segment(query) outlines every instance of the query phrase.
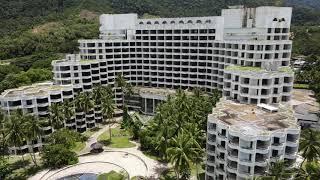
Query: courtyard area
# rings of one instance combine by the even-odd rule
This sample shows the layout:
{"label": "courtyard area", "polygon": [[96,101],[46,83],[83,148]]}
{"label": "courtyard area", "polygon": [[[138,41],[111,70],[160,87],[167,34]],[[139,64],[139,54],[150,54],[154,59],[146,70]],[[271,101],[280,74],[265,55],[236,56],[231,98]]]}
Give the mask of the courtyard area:
{"label": "courtyard area", "polygon": [[[102,140],[106,141],[108,138],[108,131],[110,127],[106,126],[101,128],[97,131],[91,134],[84,148],[79,151],[79,163],[59,169],[55,170],[45,170],[38,173],[30,178],[30,180],[52,180],[59,179],[74,175],[84,174],[88,174],[92,177],[113,171],[123,174],[127,175],[131,178],[139,176],[157,179],[159,178],[162,171],[166,169],[166,165],[159,162],[146,156],[138,149],[139,145],[135,142],[130,141],[130,146],[112,146],[112,143],[103,147],[104,152],[98,153],[90,153],[90,146],[91,144]],[[113,142],[117,141],[117,138],[122,138],[120,142],[126,141],[125,138],[125,133],[123,137],[114,137],[115,136],[119,136],[119,129],[116,125],[112,126]]]}

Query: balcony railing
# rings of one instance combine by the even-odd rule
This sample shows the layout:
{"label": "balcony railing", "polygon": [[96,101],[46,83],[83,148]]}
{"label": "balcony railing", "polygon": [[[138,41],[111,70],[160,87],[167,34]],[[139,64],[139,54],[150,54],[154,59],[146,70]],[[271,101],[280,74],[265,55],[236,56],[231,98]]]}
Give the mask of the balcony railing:
{"label": "balcony railing", "polygon": [[277,143],[272,143],[272,146],[279,146],[283,145],[283,142],[275,142]]}
{"label": "balcony railing", "polygon": [[256,157],[255,160],[257,162],[263,162],[267,160],[267,159],[266,155],[265,157]]}
{"label": "balcony railing", "polygon": [[219,131],[218,136],[225,138],[226,138],[226,134],[224,133],[220,133]]}

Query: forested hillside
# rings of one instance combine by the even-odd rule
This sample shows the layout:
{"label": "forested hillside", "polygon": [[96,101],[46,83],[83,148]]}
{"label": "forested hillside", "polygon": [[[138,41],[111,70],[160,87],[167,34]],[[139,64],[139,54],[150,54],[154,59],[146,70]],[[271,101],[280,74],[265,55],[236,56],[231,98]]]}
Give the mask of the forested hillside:
{"label": "forested hillside", "polygon": [[250,7],[265,5],[275,5],[279,6],[284,5],[294,6],[295,15],[294,22],[308,22],[310,23],[319,22],[320,13],[315,9],[320,7],[320,0],[9,0],[0,0],[0,36],[27,29],[32,26],[49,21],[63,19],[69,15],[84,9],[100,13],[120,13],[135,12],[141,15],[147,13],[163,17],[182,16],[194,16],[217,15],[219,14],[221,9],[225,8],[229,5],[234,5],[243,4]]}
{"label": "forested hillside", "polygon": [[[248,7],[267,5],[281,6],[286,5],[294,6],[294,15],[293,22],[297,27],[294,28],[295,34],[294,52],[297,54],[315,54],[319,55],[320,48],[319,44],[320,36],[318,24],[320,24],[320,14],[318,8],[319,0],[298,0],[9,0],[0,0],[0,58],[1,62],[0,75],[0,91],[37,81],[50,79],[50,64],[52,60],[60,58],[66,53],[72,53],[77,51],[77,39],[84,39],[97,38],[99,25],[98,18],[99,14],[106,13],[130,13],[134,12],[142,16],[146,14],[163,17],[192,16],[198,16],[219,15],[222,8],[227,8],[228,5],[234,5],[243,4]],[[42,78],[38,79],[30,77],[38,73],[46,74]],[[309,39],[306,44],[305,38]],[[43,70],[38,72],[37,68]]]}

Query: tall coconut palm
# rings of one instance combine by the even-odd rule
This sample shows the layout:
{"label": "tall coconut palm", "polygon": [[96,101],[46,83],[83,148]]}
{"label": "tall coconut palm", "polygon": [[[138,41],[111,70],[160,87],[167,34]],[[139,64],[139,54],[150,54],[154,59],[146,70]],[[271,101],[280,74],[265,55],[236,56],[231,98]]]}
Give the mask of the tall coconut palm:
{"label": "tall coconut palm", "polygon": [[93,97],[94,105],[95,110],[99,111],[101,110],[101,106],[102,100],[107,94],[107,87],[99,85],[97,86],[95,86],[93,90],[92,97]]}
{"label": "tall coconut palm", "polygon": [[274,180],[284,180],[289,179],[293,176],[293,172],[292,169],[288,169],[286,166],[285,161],[278,161],[274,163],[269,164],[268,177],[272,177],[273,179]]}
{"label": "tall coconut palm", "polygon": [[196,148],[197,153],[195,153],[195,154],[191,161],[196,167],[196,173],[197,179],[200,179],[198,171],[199,164],[203,163],[204,151],[200,145],[205,143],[205,136],[203,131],[199,128],[198,127],[195,123],[189,123],[189,124],[185,126],[188,127],[188,132],[191,139],[189,140],[192,141],[194,143],[194,147]]}
{"label": "tall coconut palm", "polygon": [[101,106],[102,110],[102,113],[104,117],[109,120],[109,128],[110,142],[112,139],[111,128],[111,124],[113,116],[115,112],[115,107],[114,102],[112,96],[108,95],[104,97],[103,97]]}
{"label": "tall coconut palm", "polygon": [[[21,146],[22,146],[25,139],[23,138],[27,136],[25,134],[26,130],[24,129],[25,127],[25,123],[23,120],[22,113],[23,112],[19,110],[19,111],[12,113],[8,119],[8,121],[6,124],[6,129],[8,133],[6,137],[9,144],[15,147],[15,148],[19,148],[20,152],[21,150]],[[24,162],[23,152],[22,154],[22,159]]]}
{"label": "tall coconut palm", "polygon": [[84,112],[85,116],[89,114],[91,110],[92,111],[94,107],[94,101],[92,99],[92,93],[90,92],[81,92],[78,96],[76,102],[77,109],[83,112]]}
{"label": "tall coconut palm", "polygon": [[0,148],[0,155],[1,155],[0,159],[5,157],[6,151],[8,147],[7,143],[6,138],[8,131],[6,131],[5,124],[8,121],[6,116],[4,115],[2,111],[0,111],[0,143],[1,141]]}
{"label": "tall coconut palm", "polygon": [[167,160],[167,152],[169,141],[169,134],[170,128],[168,123],[167,122],[163,122],[161,125],[161,126],[156,127],[158,128],[157,138],[156,136],[157,142],[156,151],[157,149],[163,159],[166,160]]}
{"label": "tall coconut palm", "polygon": [[118,74],[115,80],[115,86],[121,89],[122,97],[122,107],[124,107],[125,101],[124,102],[125,88],[128,86],[126,80],[122,74]]}
{"label": "tall coconut palm", "polygon": [[82,99],[82,104],[84,112],[87,114],[91,111],[94,106],[94,101],[92,99],[92,93],[88,92],[84,92],[80,94],[82,95],[81,101]]}
{"label": "tall coconut palm", "polygon": [[319,131],[314,130],[310,129],[305,129],[307,130],[302,131],[299,146],[299,150],[302,154],[302,156],[304,159],[300,166],[300,169],[305,161],[306,160],[309,162],[311,162],[318,159],[320,156],[320,135]]}
{"label": "tall coconut palm", "polygon": [[293,178],[296,180],[316,180],[320,179],[320,166],[319,162],[314,161],[312,162],[307,162],[304,167],[300,169],[299,173]]}
{"label": "tall coconut palm", "polygon": [[73,116],[74,118],[75,112],[74,102],[70,100],[65,100],[62,105],[63,109],[61,110],[63,110],[63,114],[66,122],[71,120],[72,118]]}
{"label": "tall coconut palm", "polygon": [[52,103],[49,109],[50,117],[50,123],[52,127],[55,131],[55,129],[60,129],[64,127],[64,120],[65,118],[63,113],[63,109],[60,103]]}
{"label": "tall coconut palm", "polygon": [[101,103],[101,101],[104,95],[105,97],[106,93],[106,87],[99,85],[97,87],[96,85],[93,89],[93,94],[92,92],[93,99],[96,105],[100,105]]}
{"label": "tall coconut palm", "polygon": [[38,166],[37,163],[34,150],[34,143],[31,141],[40,139],[42,134],[43,134],[43,130],[39,119],[37,119],[33,116],[29,115],[25,115],[23,119],[24,119],[26,123],[25,126],[26,133],[25,136],[28,141],[32,142],[31,144],[32,148],[32,152],[30,152],[30,155],[32,160],[36,166]]}
{"label": "tall coconut palm", "polygon": [[190,170],[190,165],[194,159],[194,157],[199,157],[199,148],[192,139],[189,134],[184,132],[184,130],[181,130],[178,135],[177,137],[172,138],[171,143],[171,145],[167,150],[168,157],[170,162],[173,164],[175,172],[177,179],[180,179],[180,174],[185,172],[182,171]]}

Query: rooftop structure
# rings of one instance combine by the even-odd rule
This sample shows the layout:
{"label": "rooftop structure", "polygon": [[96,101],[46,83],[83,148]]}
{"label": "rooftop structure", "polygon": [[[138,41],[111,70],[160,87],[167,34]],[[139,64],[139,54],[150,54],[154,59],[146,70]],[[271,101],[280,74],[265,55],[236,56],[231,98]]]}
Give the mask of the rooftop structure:
{"label": "rooftop structure", "polygon": [[233,101],[223,99],[219,102],[214,109],[212,114],[208,115],[207,136],[207,156],[206,179],[251,179],[255,176],[263,175],[267,172],[269,163],[281,160],[285,160],[287,166],[291,167],[295,165],[295,161],[298,150],[300,127],[297,123],[297,119],[293,115],[293,111],[290,106],[281,104],[276,107],[264,104],[254,105],[236,103]]}

